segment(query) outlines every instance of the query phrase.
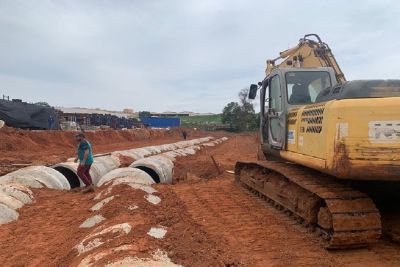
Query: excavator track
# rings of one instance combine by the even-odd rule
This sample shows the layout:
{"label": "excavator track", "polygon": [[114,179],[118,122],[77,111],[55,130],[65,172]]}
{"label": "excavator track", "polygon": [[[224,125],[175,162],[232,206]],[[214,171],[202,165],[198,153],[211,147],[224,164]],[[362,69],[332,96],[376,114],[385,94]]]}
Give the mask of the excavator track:
{"label": "excavator track", "polygon": [[258,161],[254,162],[237,162],[235,168],[236,181],[261,195],[266,197],[303,219],[306,224],[315,226],[323,232],[327,238],[326,249],[343,249],[364,247],[376,242],[381,237],[381,219],[380,214],[373,201],[367,195],[339,182],[335,178],[295,164],[269,161]]}

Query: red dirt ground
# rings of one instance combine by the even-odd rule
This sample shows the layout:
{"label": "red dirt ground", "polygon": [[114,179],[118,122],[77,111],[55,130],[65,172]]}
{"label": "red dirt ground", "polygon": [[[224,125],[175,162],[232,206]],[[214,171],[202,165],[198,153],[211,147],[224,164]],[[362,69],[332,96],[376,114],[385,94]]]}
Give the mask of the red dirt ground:
{"label": "red dirt ground", "polygon": [[[105,225],[109,225],[128,221],[135,225],[132,233],[122,238],[113,240],[102,247],[99,251],[129,243],[135,247],[130,253],[145,256],[157,247],[166,251],[173,262],[187,266],[400,266],[400,246],[387,240],[382,240],[367,249],[340,251],[326,251],[315,234],[297,224],[294,220],[235,184],[233,176],[226,171],[232,170],[237,159],[250,160],[256,158],[257,142],[255,135],[234,136],[228,141],[216,147],[204,149],[193,156],[178,159],[175,166],[175,185],[157,185],[158,195],[163,200],[156,208],[145,202],[141,191],[135,191],[123,185],[113,188],[112,194],[120,195],[99,212],[106,218]],[[23,207],[20,211],[20,220],[0,226],[0,262],[4,266],[76,266],[85,255],[78,257],[73,247],[93,230],[77,228],[83,221],[95,213],[87,210],[96,203],[93,194],[85,194],[42,189],[34,191],[38,202]],[[149,226],[162,225],[169,229],[165,238],[161,240],[150,239],[145,234]],[[123,256],[125,252],[120,252],[106,258],[98,264]],[[130,202],[139,205],[139,210],[130,211],[125,208]],[[214,156],[222,174],[219,173],[210,156]]]}
{"label": "red dirt ground", "polygon": [[[68,131],[34,131],[20,130],[6,127],[0,130],[0,175],[3,175],[18,168],[18,166],[12,166],[12,164],[29,164],[38,165],[53,164],[61,162],[75,155],[76,145],[74,138],[76,132]],[[114,130],[92,131],[86,133],[87,137],[92,143],[94,153],[104,153],[119,150],[151,145],[155,145],[179,141],[182,140],[179,130],[175,129],[168,131],[162,130],[137,129],[133,130],[116,131]],[[187,130],[190,139],[207,136],[205,132],[190,130]],[[217,133],[217,136],[222,135]]]}

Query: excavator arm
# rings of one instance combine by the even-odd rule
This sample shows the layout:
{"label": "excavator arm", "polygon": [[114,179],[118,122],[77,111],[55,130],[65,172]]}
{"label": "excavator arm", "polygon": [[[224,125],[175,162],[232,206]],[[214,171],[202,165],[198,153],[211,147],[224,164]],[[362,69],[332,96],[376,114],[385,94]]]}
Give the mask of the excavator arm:
{"label": "excavator arm", "polygon": [[[308,34],[299,40],[299,44],[296,46],[280,53],[279,57],[271,60],[267,60],[267,66],[265,71],[267,76],[276,68],[295,67],[302,68],[331,67],[334,70],[338,83],[342,83],[346,81],[345,77],[338,64],[331,50],[327,44],[321,41],[320,37],[316,34]],[[310,39],[310,37],[313,37],[317,40]]]}

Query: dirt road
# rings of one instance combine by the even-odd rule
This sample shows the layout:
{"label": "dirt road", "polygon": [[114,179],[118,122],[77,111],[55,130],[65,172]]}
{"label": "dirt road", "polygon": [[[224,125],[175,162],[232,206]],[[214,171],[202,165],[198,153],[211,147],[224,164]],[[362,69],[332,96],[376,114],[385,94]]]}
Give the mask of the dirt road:
{"label": "dirt road", "polygon": [[[269,204],[236,185],[233,176],[225,172],[219,176],[215,168],[211,172],[213,165],[209,156],[213,155],[225,170],[233,170],[234,162],[239,159],[244,160],[256,159],[257,146],[253,136],[245,136],[234,138],[217,148],[202,152],[195,156],[181,160],[175,174],[178,182],[173,188],[179,197],[185,204],[190,215],[201,225],[205,228],[208,234],[218,239],[226,240],[229,244],[226,249],[233,252],[245,266],[341,266],[400,266],[400,246],[384,240],[368,249],[330,252],[322,248],[322,244],[319,240],[317,234],[301,226],[293,219]],[[182,177],[188,177],[186,181],[182,181]]]}

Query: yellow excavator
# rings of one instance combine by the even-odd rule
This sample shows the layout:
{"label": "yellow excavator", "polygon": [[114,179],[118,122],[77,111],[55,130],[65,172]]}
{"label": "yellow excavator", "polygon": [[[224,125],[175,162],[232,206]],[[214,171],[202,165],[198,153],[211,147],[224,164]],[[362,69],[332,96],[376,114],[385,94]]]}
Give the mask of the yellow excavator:
{"label": "yellow excavator", "polygon": [[[382,215],[376,204],[388,197],[385,190],[391,189],[395,195],[400,193],[398,183],[400,179],[400,80],[369,80],[347,81],[328,45],[315,34],[309,34],[301,38],[297,46],[282,52],[278,58],[267,61],[266,76],[258,85],[252,84],[249,91],[249,98],[254,100],[259,90],[261,114],[260,129],[262,158],[254,162],[237,162],[235,169],[236,181],[253,192],[294,216],[305,225],[319,232],[329,249],[342,249],[363,247],[375,242],[382,236]],[[381,194],[376,194],[379,188]]]}

